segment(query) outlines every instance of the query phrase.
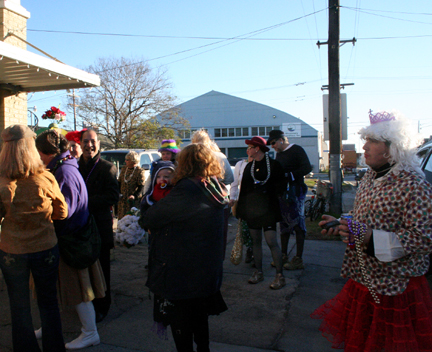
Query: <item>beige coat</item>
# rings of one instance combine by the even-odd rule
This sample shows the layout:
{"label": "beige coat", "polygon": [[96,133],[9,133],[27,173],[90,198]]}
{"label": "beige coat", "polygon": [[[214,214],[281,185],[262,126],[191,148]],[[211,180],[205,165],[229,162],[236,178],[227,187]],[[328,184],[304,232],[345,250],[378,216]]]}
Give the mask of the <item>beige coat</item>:
{"label": "beige coat", "polygon": [[13,254],[17,254],[34,253],[52,248],[57,244],[57,240],[52,220],[61,220],[66,218],[68,214],[67,204],[55,178],[50,172],[44,171],[43,173],[25,178],[14,180],[2,177],[0,177],[0,221],[1,219],[0,249],[5,252]]}

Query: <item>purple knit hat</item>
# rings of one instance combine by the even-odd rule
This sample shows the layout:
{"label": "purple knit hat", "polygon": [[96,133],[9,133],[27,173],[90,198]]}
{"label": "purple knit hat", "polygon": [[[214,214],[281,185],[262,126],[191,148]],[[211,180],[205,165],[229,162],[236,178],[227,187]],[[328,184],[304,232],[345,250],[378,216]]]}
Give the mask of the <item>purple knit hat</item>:
{"label": "purple knit hat", "polygon": [[177,147],[176,142],[176,141],[172,139],[167,139],[162,141],[161,148],[158,150],[159,152],[168,151],[176,154],[181,150]]}

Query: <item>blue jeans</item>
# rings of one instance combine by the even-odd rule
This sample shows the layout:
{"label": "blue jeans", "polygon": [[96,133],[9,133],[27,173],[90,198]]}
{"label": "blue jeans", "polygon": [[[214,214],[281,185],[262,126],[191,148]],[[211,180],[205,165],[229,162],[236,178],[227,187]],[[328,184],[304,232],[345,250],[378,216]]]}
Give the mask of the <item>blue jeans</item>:
{"label": "blue jeans", "polygon": [[10,304],[12,327],[12,336],[14,352],[41,352],[35,336],[31,313],[29,279],[31,271],[34,280],[37,297],[37,301],[40,313],[42,332],[42,344],[44,352],[50,351],[54,352],[65,351],[60,315],[57,298],[57,289],[56,285],[58,277],[59,254],[58,245],[50,249],[39,252],[27,254],[12,254],[6,253],[0,250],[0,266],[7,286]]}

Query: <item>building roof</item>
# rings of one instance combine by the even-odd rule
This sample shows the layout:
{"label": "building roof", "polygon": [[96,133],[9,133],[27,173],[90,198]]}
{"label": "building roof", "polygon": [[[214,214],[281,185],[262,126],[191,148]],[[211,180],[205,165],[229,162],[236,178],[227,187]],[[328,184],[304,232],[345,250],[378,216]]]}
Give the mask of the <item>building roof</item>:
{"label": "building roof", "polygon": [[12,90],[14,93],[25,92],[35,92],[79,88],[100,86],[100,80],[99,76],[84,71],[67,65],[49,58],[44,57],[1,41],[0,42],[0,89]]}
{"label": "building roof", "polygon": [[301,124],[302,136],[317,136],[317,130],[298,118],[290,114],[263,104],[216,91],[213,90],[183,103],[176,107],[180,116],[188,120],[192,129],[202,127],[207,128],[253,126],[281,126],[284,124]]}

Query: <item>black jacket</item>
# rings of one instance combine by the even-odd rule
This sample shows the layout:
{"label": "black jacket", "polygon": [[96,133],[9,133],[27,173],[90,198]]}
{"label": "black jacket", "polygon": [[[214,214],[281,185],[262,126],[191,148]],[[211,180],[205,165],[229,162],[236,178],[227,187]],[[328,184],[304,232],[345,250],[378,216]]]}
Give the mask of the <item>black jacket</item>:
{"label": "black jacket", "polygon": [[116,167],[110,162],[101,158],[99,153],[86,164],[82,156],[79,161],[79,170],[86,183],[89,201],[89,211],[94,216],[101,238],[103,245],[107,245],[113,247],[114,243],[113,238],[113,219],[111,211],[111,207],[115,205],[119,199],[119,185],[116,177],[117,173]]}
{"label": "black jacket", "polygon": [[149,208],[144,217],[144,226],[150,229],[152,238],[150,246],[148,279],[146,284],[152,292],[170,300],[174,300],[207,297],[219,291],[222,282],[223,266],[223,209],[227,202],[226,197],[221,197],[217,193],[210,194],[201,181],[189,178],[180,180],[168,195]]}
{"label": "black jacket", "polygon": [[[259,183],[255,183],[251,174],[251,169],[254,162],[249,162],[244,169],[238,202],[236,216],[240,219],[247,221],[248,225],[254,228],[266,227],[275,223],[281,220],[281,213],[278,199],[286,189],[286,183],[282,167],[279,162],[273,159],[269,158],[270,166],[270,176],[267,182],[263,185]],[[267,175],[267,171],[266,156],[260,161],[256,161],[254,173],[256,180],[262,181],[266,179]]]}

